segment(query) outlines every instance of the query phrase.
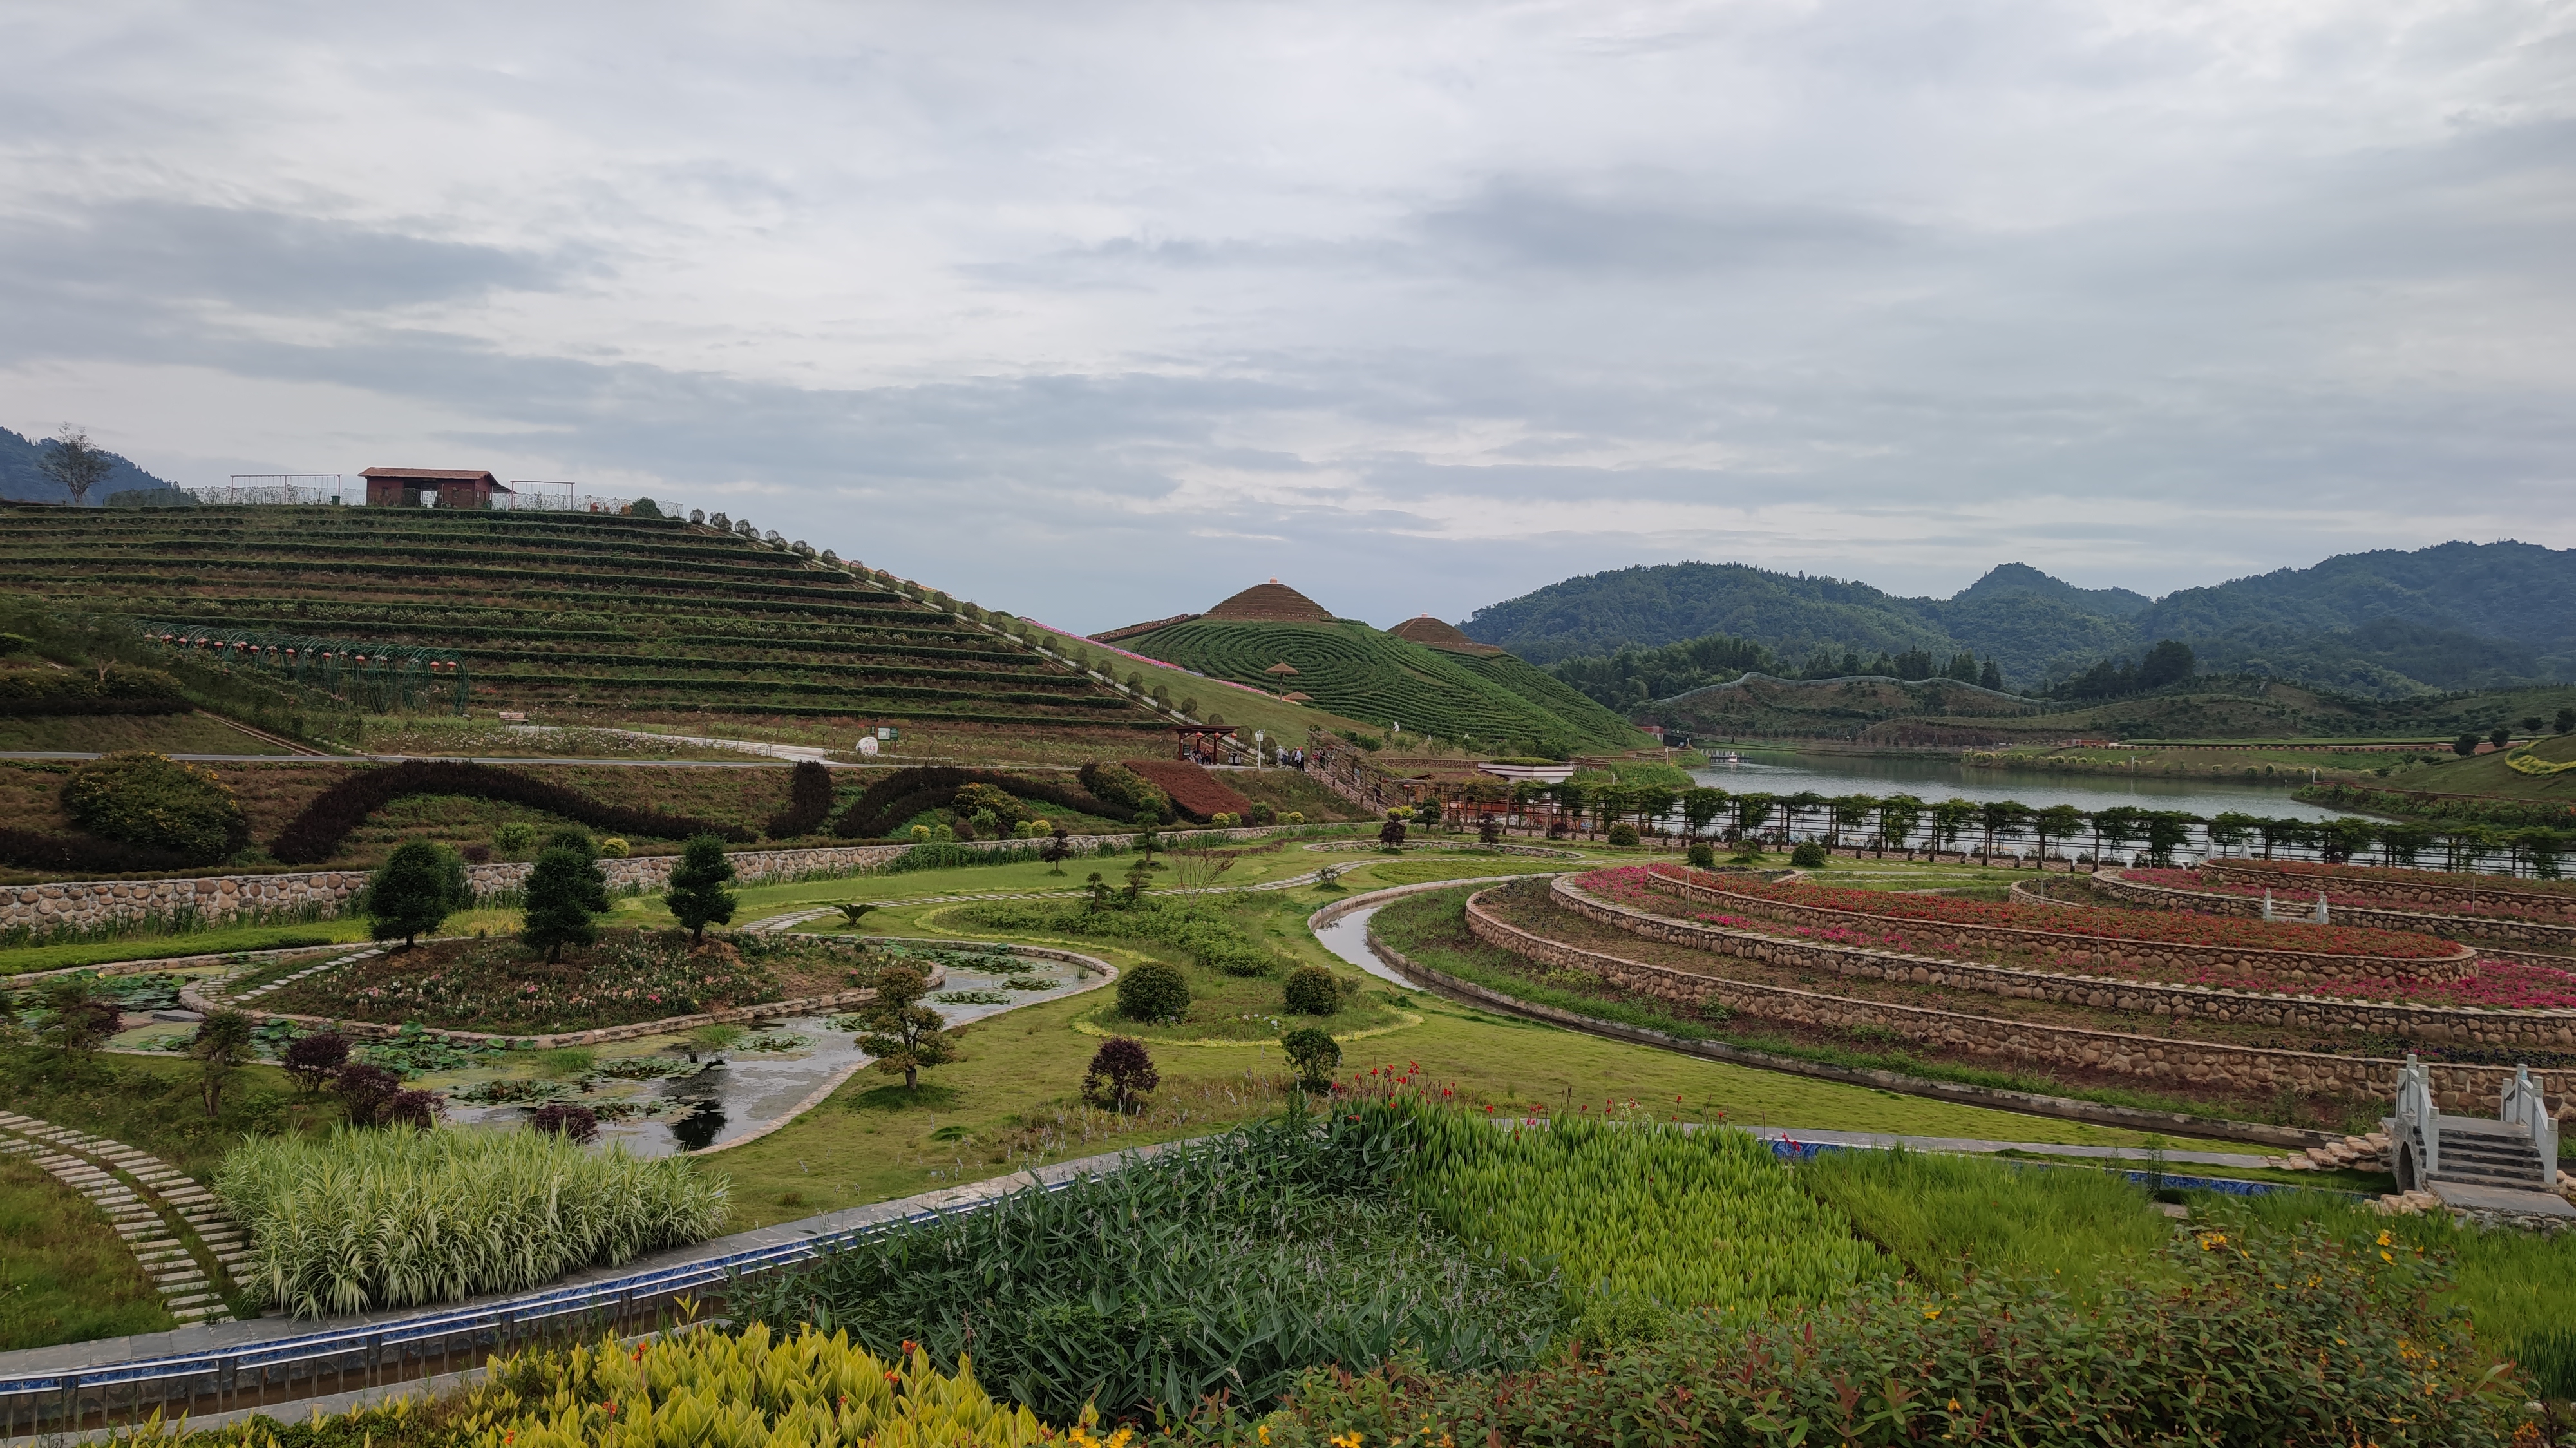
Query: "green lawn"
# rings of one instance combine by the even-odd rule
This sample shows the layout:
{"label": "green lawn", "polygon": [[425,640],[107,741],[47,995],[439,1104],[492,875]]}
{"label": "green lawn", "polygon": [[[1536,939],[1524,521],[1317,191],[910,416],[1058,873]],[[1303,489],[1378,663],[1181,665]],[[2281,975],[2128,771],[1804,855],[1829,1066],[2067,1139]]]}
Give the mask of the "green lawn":
{"label": "green lawn", "polygon": [[[1155,1052],[1164,1083],[1150,1111],[1122,1121],[1079,1104],[1079,1078],[1099,1039],[1076,1030],[1074,1021],[1104,1004],[1096,994],[1033,1005],[966,1027],[964,1059],[927,1073],[917,1099],[875,1074],[862,1074],[804,1117],[765,1138],[707,1158],[736,1181],[737,1231],[1101,1151],[1194,1135],[1274,1108],[1287,1072],[1274,1044],[1164,1046]],[[1707,1061],[1461,1007],[1430,995],[1388,991],[1422,1022],[1347,1047],[1345,1069],[1409,1068],[1473,1105],[1578,1114],[1634,1099],[1691,1120],[2069,1144],[2150,1146],[2148,1134],[1966,1106]],[[971,931],[955,921],[958,904],[893,905],[867,918],[869,934],[1026,939],[1082,951],[1120,963],[1173,956],[1152,944]],[[1357,976],[1302,928],[1307,914],[1336,895],[1303,888],[1246,897],[1254,925],[1286,954]],[[1540,860],[1363,857],[1353,888],[1548,866]]]}
{"label": "green lawn", "polygon": [[82,1067],[66,1063],[51,1051],[17,1046],[0,1053],[0,1097],[15,1111],[63,1126],[116,1140],[158,1156],[199,1181],[206,1181],[226,1150],[245,1133],[322,1129],[340,1118],[336,1097],[303,1095],[282,1071],[267,1065],[240,1068],[227,1086],[220,1119],[208,1120],[198,1093],[198,1065],[190,1059],[101,1054]]}
{"label": "green lawn", "polygon": [[164,1330],[175,1325],[133,1255],[95,1206],[33,1164],[13,1157],[0,1157],[0,1352]]}

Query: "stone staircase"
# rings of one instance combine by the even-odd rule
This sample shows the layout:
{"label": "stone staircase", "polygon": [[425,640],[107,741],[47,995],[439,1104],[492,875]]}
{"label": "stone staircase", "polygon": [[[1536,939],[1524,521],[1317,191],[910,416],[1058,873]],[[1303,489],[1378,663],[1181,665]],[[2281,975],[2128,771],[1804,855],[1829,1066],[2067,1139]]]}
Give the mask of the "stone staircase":
{"label": "stone staircase", "polygon": [[173,1318],[182,1324],[231,1321],[223,1293],[250,1255],[246,1241],[210,1191],[159,1159],[118,1142],[62,1128],[31,1117],[0,1110],[0,1153],[28,1159],[97,1205],[143,1267]]}
{"label": "stone staircase", "polygon": [[2395,1112],[2382,1123],[2395,1147],[2393,1166],[2400,1193],[2384,1201],[2390,1210],[2426,1209],[2422,1200],[2428,1197],[2464,1220],[2558,1230],[2576,1224],[2576,1205],[2565,1192],[2566,1174],[2558,1170],[2556,1119],[2526,1068],[2519,1068],[2503,1090],[2497,1119],[2449,1115],[2437,1110],[2427,1074],[2416,1057],[2410,1054],[2398,1079]]}

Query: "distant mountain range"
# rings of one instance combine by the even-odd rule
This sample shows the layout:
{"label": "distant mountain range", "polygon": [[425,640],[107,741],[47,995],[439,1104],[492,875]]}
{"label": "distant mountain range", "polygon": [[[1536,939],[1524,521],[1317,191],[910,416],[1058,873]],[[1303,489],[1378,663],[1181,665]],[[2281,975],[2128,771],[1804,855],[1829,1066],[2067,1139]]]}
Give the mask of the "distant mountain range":
{"label": "distant mountain range", "polygon": [[[65,489],[42,470],[38,461],[53,444],[50,439],[33,440],[0,427],[0,500],[62,503],[69,500]],[[107,453],[112,468],[104,484],[92,490],[87,501],[92,506],[101,506],[109,494],[137,489],[170,488],[177,486],[146,472],[117,453]]]}
{"label": "distant mountain range", "polygon": [[2576,552],[2514,542],[2452,542],[2409,552],[2391,550],[2336,556],[2308,569],[2287,569],[2151,599],[2125,589],[2082,589],[2021,563],[2002,564],[1950,599],[1900,597],[1859,582],[1773,572],[1738,564],[1685,563],[1639,567],[1572,578],[1479,611],[1459,626],[1468,636],[1542,664],[1721,635],[1758,642],[1783,658],[1970,653],[1999,662],[2007,687],[2035,692],[2109,657],[2137,656],[2161,638],[2190,643],[2203,670],[2267,674],[2378,697],[2576,679]]}

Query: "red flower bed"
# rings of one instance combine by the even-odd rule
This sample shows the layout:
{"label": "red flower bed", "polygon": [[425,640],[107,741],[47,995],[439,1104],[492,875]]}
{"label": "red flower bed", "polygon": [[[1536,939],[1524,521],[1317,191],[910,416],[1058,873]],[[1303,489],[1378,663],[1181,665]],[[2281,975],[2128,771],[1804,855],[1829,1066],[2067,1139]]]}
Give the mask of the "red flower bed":
{"label": "red flower bed", "polygon": [[[1954,897],[1871,891],[1733,876],[1695,880],[1729,892],[1800,907],[1945,925],[2016,929],[2066,936],[2167,945],[2308,952],[2312,954],[2427,960],[2454,956],[2459,946],[2433,937],[2394,931],[2163,912],[2095,912],[1958,899]],[[1585,888],[1609,895],[1616,889],[1664,889],[1663,880],[1689,878],[1689,872],[1669,865],[1597,871],[1577,880]],[[1607,883],[1617,876],[1641,877],[1632,885]]]}
{"label": "red flower bed", "polygon": [[2323,864],[2318,862],[2283,860],[2235,859],[2215,862],[2321,879],[2337,879],[2358,885],[2425,886],[2484,889],[2559,897],[2576,896],[2576,880],[2543,880],[2502,877],[2487,874],[2390,867]]}
{"label": "red flower bed", "polygon": [[2424,902],[2395,901],[2379,895],[2359,895],[2335,890],[2336,876],[2316,876],[2318,888],[2267,887],[2261,884],[2212,878],[2196,870],[2124,868],[2120,877],[2137,883],[2259,899],[2269,889],[2273,890],[2277,912],[2306,909],[2321,892],[2331,908],[2407,910],[2428,914],[2483,917],[2551,924],[2570,924],[2565,910],[2547,905],[2519,904],[2509,899],[2439,900]]}
{"label": "red flower bed", "polygon": [[1218,812],[1232,813],[1240,820],[1248,816],[1252,802],[1195,763],[1176,760],[1128,760],[1121,763],[1163,790],[1179,811],[1202,823]]}
{"label": "red flower bed", "polygon": [[[2152,971],[2055,955],[2043,948],[1965,952],[1983,963],[2055,973],[2077,972],[2260,993],[2295,992],[2329,998],[2507,1010],[2576,1008],[2576,970],[2481,958],[2472,977],[2455,982],[2394,979],[2301,980],[2295,987],[2244,971],[2204,968]],[[1660,867],[1620,867],[1579,877],[1576,883],[1595,895],[1667,916],[1778,937],[1947,957],[1963,954],[1944,947],[1914,945],[1900,932],[1866,926],[1805,927],[1676,904],[1668,882],[1681,871]],[[1830,893],[1874,903],[1901,900],[1918,903],[1979,904],[1940,897],[1887,895],[1879,892],[1839,890]],[[2102,939],[2103,932],[2068,930],[2063,916],[2053,911],[2041,918],[2041,928]],[[2392,932],[2344,930],[2345,935],[2422,939]],[[2338,930],[2342,928],[2275,924],[2268,929]],[[2170,918],[2209,921],[2223,917],[2183,916]],[[2159,917],[2140,913],[2135,918],[2149,922]]]}

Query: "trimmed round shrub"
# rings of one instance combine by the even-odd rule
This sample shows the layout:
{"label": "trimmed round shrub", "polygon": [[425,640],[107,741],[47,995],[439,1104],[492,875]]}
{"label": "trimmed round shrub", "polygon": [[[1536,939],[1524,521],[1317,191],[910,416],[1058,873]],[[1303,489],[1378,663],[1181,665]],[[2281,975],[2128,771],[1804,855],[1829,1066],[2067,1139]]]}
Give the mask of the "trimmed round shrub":
{"label": "trimmed round shrub", "polygon": [[515,856],[526,853],[533,849],[537,836],[536,828],[532,823],[522,820],[511,820],[498,825],[493,831],[493,845],[505,855]]}
{"label": "trimmed round shrub", "polygon": [[1790,862],[1794,867],[1809,869],[1826,867],[1829,859],[1826,849],[1816,841],[1810,840],[1799,843],[1791,853]]}
{"label": "trimmed round shrub", "polygon": [[1190,994],[1186,979],[1178,967],[1162,962],[1149,961],[1129,968],[1121,975],[1117,987],[1117,1000],[1120,1013],[1130,1019],[1141,1021],[1173,1021],[1184,1016],[1190,1004]]}
{"label": "trimmed round shrub", "polygon": [[62,808],[82,830],[101,838],[170,850],[206,861],[222,859],[248,841],[249,824],[234,794],[214,774],[149,751],[125,751],[107,755],[77,767],[61,792]]}
{"label": "trimmed round shrub", "polygon": [[621,859],[630,856],[632,848],[630,842],[620,837],[611,836],[601,840],[598,845],[602,858]]}
{"label": "trimmed round shrub", "polygon": [[1299,1084],[1310,1091],[1321,1091],[1331,1088],[1333,1072],[1341,1063],[1342,1053],[1339,1044],[1327,1031],[1319,1027],[1308,1026],[1291,1030],[1281,1037],[1281,1046],[1289,1061],[1298,1074]]}
{"label": "trimmed round shrub", "polygon": [[1284,818],[1284,822],[1290,825],[1302,825],[1306,823],[1306,817],[1302,811],[1290,811]]}
{"label": "trimmed round shrub", "polygon": [[1285,1009],[1296,1014],[1318,1016],[1332,1015],[1339,1007],[1341,999],[1340,982],[1328,968],[1310,965],[1294,969],[1286,979],[1283,990]]}
{"label": "trimmed round shrub", "polygon": [[1687,863],[1693,867],[1703,869],[1713,869],[1716,863],[1716,854],[1712,845],[1704,841],[1695,841],[1688,846],[1686,854]]}
{"label": "trimmed round shrub", "polygon": [[1636,847],[1640,842],[1640,834],[1633,825],[1623,822],[1612,826],[1607,835],[1608,843],[1616,847]]}

